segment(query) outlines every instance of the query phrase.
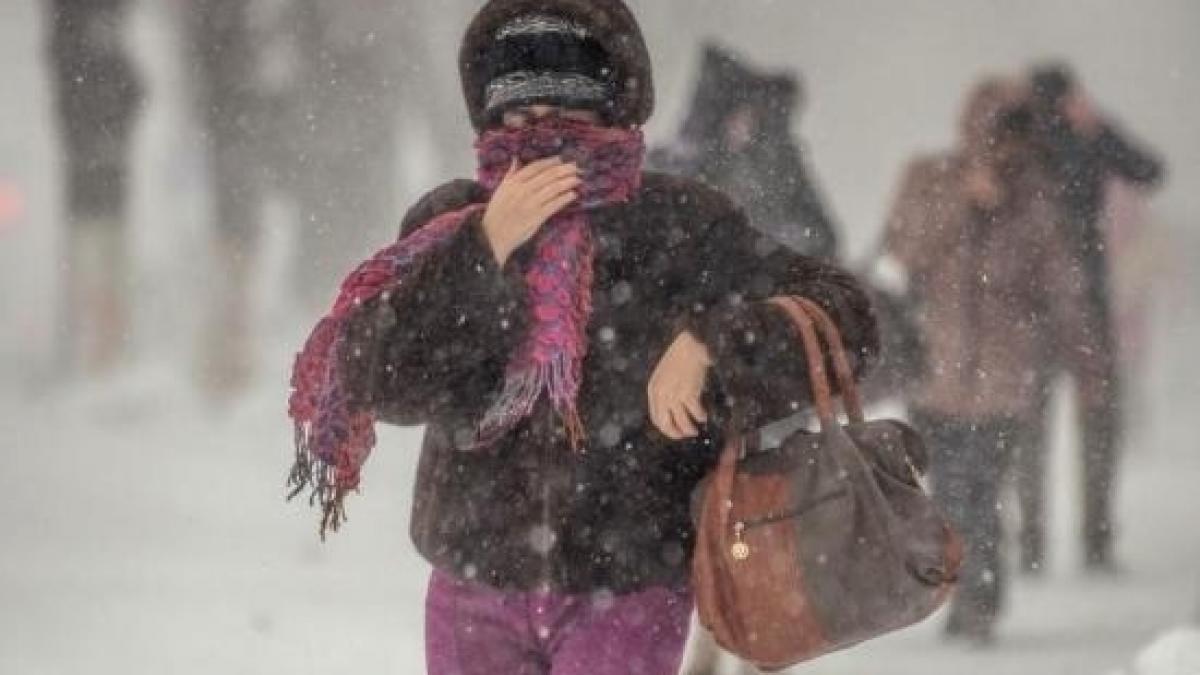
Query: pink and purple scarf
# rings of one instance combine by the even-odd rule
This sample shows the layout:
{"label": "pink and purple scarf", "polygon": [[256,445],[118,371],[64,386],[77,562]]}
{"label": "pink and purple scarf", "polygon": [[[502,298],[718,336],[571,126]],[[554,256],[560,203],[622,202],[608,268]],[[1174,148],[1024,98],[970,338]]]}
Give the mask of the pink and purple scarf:
{"label": "pink and purple scarf", "polygon": [[[523,270],[531,313],[527,335],[509,360],[501,393],[479,423],[475,448],[490,446],[531,413],[544,394],[560,416],[574,448],[582,447],[584,432],[577,405],[591,309],[594,243],[587,212],[596,207],[627,202],[640,187],[644,142],[640,130],[600,127],[567,120],[549,119],[518,129],[501,128],[484,132],[476,143],[479,182],[490,192],[498,186],[515,158],[521,165],[553,155],[581,166],[584,180],[577,203],[551,219],[534,239],[532,254]],[[321,319],[295,361],[288,412],[295,425],[296,461],[289,476],[290,498],[311,487],[313,502],[322,504],[321,534],[344,522],[343,498],[359,486],[361,469],[375,443],[374,412],[351,405],[340,356],[346,345],[345,327],[356,308],[388,292],[400,292],[413,269],[425,257],[451,240],[470,216],[486,207],[476,204],[443,214],[368,259],[346,278],[331,311]]]}

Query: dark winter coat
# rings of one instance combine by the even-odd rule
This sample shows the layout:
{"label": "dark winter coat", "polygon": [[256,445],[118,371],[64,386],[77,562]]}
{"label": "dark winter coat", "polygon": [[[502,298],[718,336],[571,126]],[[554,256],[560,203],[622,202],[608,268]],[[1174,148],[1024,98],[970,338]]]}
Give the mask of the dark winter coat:
{"label": "dark winter coat", "polygon": [[1109,267],[1105,233],[1102,228],[1101,217],[1106,201],[1106,190],[1110,180],[1117,179],[1142,187],[1153,187],[1163,180],[1164,169],[1161,160],[1148,150],[1140,147],[1111,125],[1104,125],[1094,137],[1080,136],[1062,116],[1051,116],[1041,134],[1044,158],[1048,171],[1048,193],[1056,198],[1064,215],[1064,232],[1073,253],[1084,271],[1089,310],[1103,340],[1101,349],[1112,350],[1116,348],[1111,324]]}
{"label": "dark winter coat", "polygon": [[1048,122],[1041,136],[1045,161],[1055,185],[1051,193],[1061,198],[1067,216],[1078,223],[1085,223],[1096,229],[1104,206],[1106,184],[1114,178],[1140,186],[1153,187],[1163,179],[1164,170],[1161,160],[1148,150],[1140,147],[1110,125],[1105,125],[1094,137],[1088,138],[1076,133],[1062,117],[1055,117]]}
{"label": "dark winter coat", "polygon": [[[832,218],[802,148],[791,130],[802,98],[801,85],[792,74],[763,74],[745,65],[723,49],[711,45],[705,48],[691,109],[678,138],[672,145],[652,153],[652,165],[658,169],[695,178],[729,195],[746,212],[752,226],[799,253],[833,260],[838,254],[837,225]],[[727,149],[725,139],[730,118],[744,106],[756,111],[758,125],[749,146],[734,153]]]}
{"label": "dark winter coat", "polygon": [[[373,407],[385,422],[427,426],[415,491],[412,536],[419,550],[438,568],[499,587],[530,588],[542,583],[567,591],[628,591],[649,585],[686,583],[694,535],[687,506],[695,484],[713,465],[722,437],[714,424],[697,440],[676,443],[659,434],[647,417],[647,382],[667,346],[685,329],[695,332],[716,357],[709,410],[726,411],[722,400],[743,406],[751,424],[789,415],[808,401],[804,359],[783,315],[759,301],[784,292],[813,298],[832,312],[861,368],[878,347],[874,323],[866,298],[850,275],[816,260],[795,255],[754,233],[728,199],[691,181],[647,173],[641,192],[631,203],[597,209],[588,215],[597,237],[593,311],[579,403],[588,436],[586,452],[573,453],[551,408],[545,403],[497,445],[485,451],[463,451],[502,380],[505,365],[527,324],[520,252],[501,270],[482,234],[480,215],[473,216],[449,245],[430,256],[405,290],[362,306],[351,323],[348,370],[356,399]],[[408,233],[437,214],[487,198],[478,184],[460,180],[433,191],[408,214],[402,230]]]}

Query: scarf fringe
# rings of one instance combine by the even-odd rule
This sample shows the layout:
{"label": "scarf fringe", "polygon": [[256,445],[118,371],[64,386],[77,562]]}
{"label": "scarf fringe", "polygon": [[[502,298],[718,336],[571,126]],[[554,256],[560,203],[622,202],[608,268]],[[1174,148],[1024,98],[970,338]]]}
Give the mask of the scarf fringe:
{"label": "scarf fringe", "polygon": [[309,506],[319,506],[322,513],[319,524],[319,534],[322,541],[326,540],[327,532],[337,532],[347,519],[344,503],[346,497],[352,490],[339,483],[337,466],[321,459],[312,452],[311,425],[296,423],[295,428],[295,459],[287,479],[287,501],[292,501],[307,490]]}
{"label": "scarf fringe", "polygon": [[581,453],[585,447],[586,431],[575,400],[579,385],[579,368],[569,354],[557,353],[548,361],[539,363],[521,372],[511,372],[506,376],[504,389],[486,413],[477,430],[477,438],[473,448],[477,449],[489,446],[509,431],[521,420],[529,416],[543,393],[547,395],[562,420],[567,437],[573,450]]}

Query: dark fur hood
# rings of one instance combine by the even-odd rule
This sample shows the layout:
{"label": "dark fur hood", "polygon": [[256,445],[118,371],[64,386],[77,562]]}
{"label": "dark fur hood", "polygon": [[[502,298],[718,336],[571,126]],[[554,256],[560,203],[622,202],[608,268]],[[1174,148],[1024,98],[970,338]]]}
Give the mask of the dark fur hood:
{"label": "dark fur hood", "polygon": [[476,130],[482,130],[487,124],[484,101],[486,69],[483,57],[498,30],[513,18],[530,13],[550,14],[569,18],[584,25],[608,53],[618,71],[619,90],[615,108],[615,123],[622,126],[643,125],[649,118],[654,108],[654,89],[651,63],[647,47],[635,17],[622,0],[490,0],[479,12],[467,30],[460,49],[459,65],[464,94],[472,122]]}

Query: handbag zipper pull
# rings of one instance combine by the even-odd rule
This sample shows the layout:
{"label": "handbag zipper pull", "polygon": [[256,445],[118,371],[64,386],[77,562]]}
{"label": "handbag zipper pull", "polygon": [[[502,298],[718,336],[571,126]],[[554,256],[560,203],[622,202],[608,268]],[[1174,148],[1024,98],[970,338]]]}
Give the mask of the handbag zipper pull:
{"label": "handbag zipper pull", "polygon": [[744,522],[739,522],[734,525],[734,532],[735,542],[731,547],[730,553],[733,558],[738,561],[746,561],[751,555],[751,551],[749,546],[744,540],[744,533],[746,526]]}

